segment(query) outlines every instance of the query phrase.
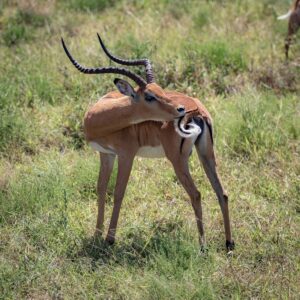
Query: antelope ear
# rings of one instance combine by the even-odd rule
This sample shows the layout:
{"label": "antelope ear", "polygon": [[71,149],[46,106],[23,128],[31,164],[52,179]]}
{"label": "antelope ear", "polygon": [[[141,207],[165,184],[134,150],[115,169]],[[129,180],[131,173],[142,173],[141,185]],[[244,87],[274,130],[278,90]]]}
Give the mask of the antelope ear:
{"label": "antelope ear", "polygon": [[114,78],[114,83],[120,92],[121,93],[127,96],[129,96],[133,98],[134,99],[136,99],[136,96],[137,94],[133,88],[127,81],[120,79],[116,78],[115,80]]}

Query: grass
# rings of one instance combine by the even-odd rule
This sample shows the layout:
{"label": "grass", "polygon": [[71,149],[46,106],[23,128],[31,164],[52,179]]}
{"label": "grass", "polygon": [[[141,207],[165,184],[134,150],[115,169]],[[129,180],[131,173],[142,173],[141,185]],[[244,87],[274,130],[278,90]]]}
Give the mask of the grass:
{"label": "grass", "polygon": [[[0,175],[0,299],[246,299],[297,299],[299,295],[299,252],[300,170],[299,148],[300,123],[298,38],[291,49],[291,63],[284,63],[283,45],[287,24],[276,20],[276,16],[286,12],[291,1],[185,1],[90,1],[2,1],[0,7]],[[115,54],[126,57],[149,56],[153,62],[157,80],[163,87],[179,90],[202,100],[214,118],[215,142],[220,174],[229,196],[233,235],[237,246],[233,256],[227,256],[224,250],[223,223],[216,198],[194,153],[190,160],[192,175],[202,194],[204,218],[209,251],[205,256],[199,252],[196,226],[191,206],[170,165],[166,160],[136,159],[121,212],[116,243],[112,248],[93,238],[97,210],[95,189],[99,166],[98,155],[85,145],[82,130],[82,118],[88,106],[113,87],[113,76],[84,76],[73,69],[63,52],[59,41],[62,35],[75,58],[84,65],[97,66],[110,64],[98,45],[96,32],[101,33],[106,43]],[[110,183],[105,223],[107,229],[113,203],[113,190],[116,173],[115,169]]]}

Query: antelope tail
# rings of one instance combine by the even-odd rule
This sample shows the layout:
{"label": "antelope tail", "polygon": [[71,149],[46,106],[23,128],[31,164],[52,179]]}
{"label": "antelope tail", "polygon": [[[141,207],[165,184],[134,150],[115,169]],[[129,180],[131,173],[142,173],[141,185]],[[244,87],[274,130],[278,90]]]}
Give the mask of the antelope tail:
{"label": "antelope tail", "polygon": [[183,138],[190,138],[199,136],[202,131],[201,127],[192,119],[191,121],[186,124],[184,124],[184,117],[180,117],[182,118],[176,119],[174,121],[174,127],[177,133]]}
{"label": "antelope tail", "polygon": [[282,20],[286,19],[290,17],[292,13],[292,10],[289,10],[287,14],[280,16],[276,19],[281,20]]}

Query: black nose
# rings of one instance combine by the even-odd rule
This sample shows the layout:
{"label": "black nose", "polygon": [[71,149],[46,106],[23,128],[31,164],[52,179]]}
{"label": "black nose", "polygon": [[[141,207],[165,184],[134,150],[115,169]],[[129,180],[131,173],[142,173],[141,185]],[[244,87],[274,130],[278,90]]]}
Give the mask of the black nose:
{"label": "black nose", "polygon": [[177,111],[181,113],[185,111],[185,107],[183,106],[179,106],[178,108],[177,106]]}

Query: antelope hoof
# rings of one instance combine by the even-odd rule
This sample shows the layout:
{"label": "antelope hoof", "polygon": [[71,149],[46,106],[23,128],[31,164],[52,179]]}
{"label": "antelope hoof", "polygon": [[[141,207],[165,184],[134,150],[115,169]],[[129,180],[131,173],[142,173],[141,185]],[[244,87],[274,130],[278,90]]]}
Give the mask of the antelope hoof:
{"label": "antelope hoof", "polygon": [[111,237],[108,236],[108,238],[107,236],[105,242],[109,245],[113,245],[115,243],[115,239]]}
{"label": "antelope hoof", "polygon": [[208,253],[208,247],[205,245],[201,245],[200,248],[200,253],[203,255],[207,255]]}
{"label": "antelope hoof", "polygon": [[226,241],[226,248],[228,252],[233,251],[235,247],[235,244],[233,240],[231,241]]}

